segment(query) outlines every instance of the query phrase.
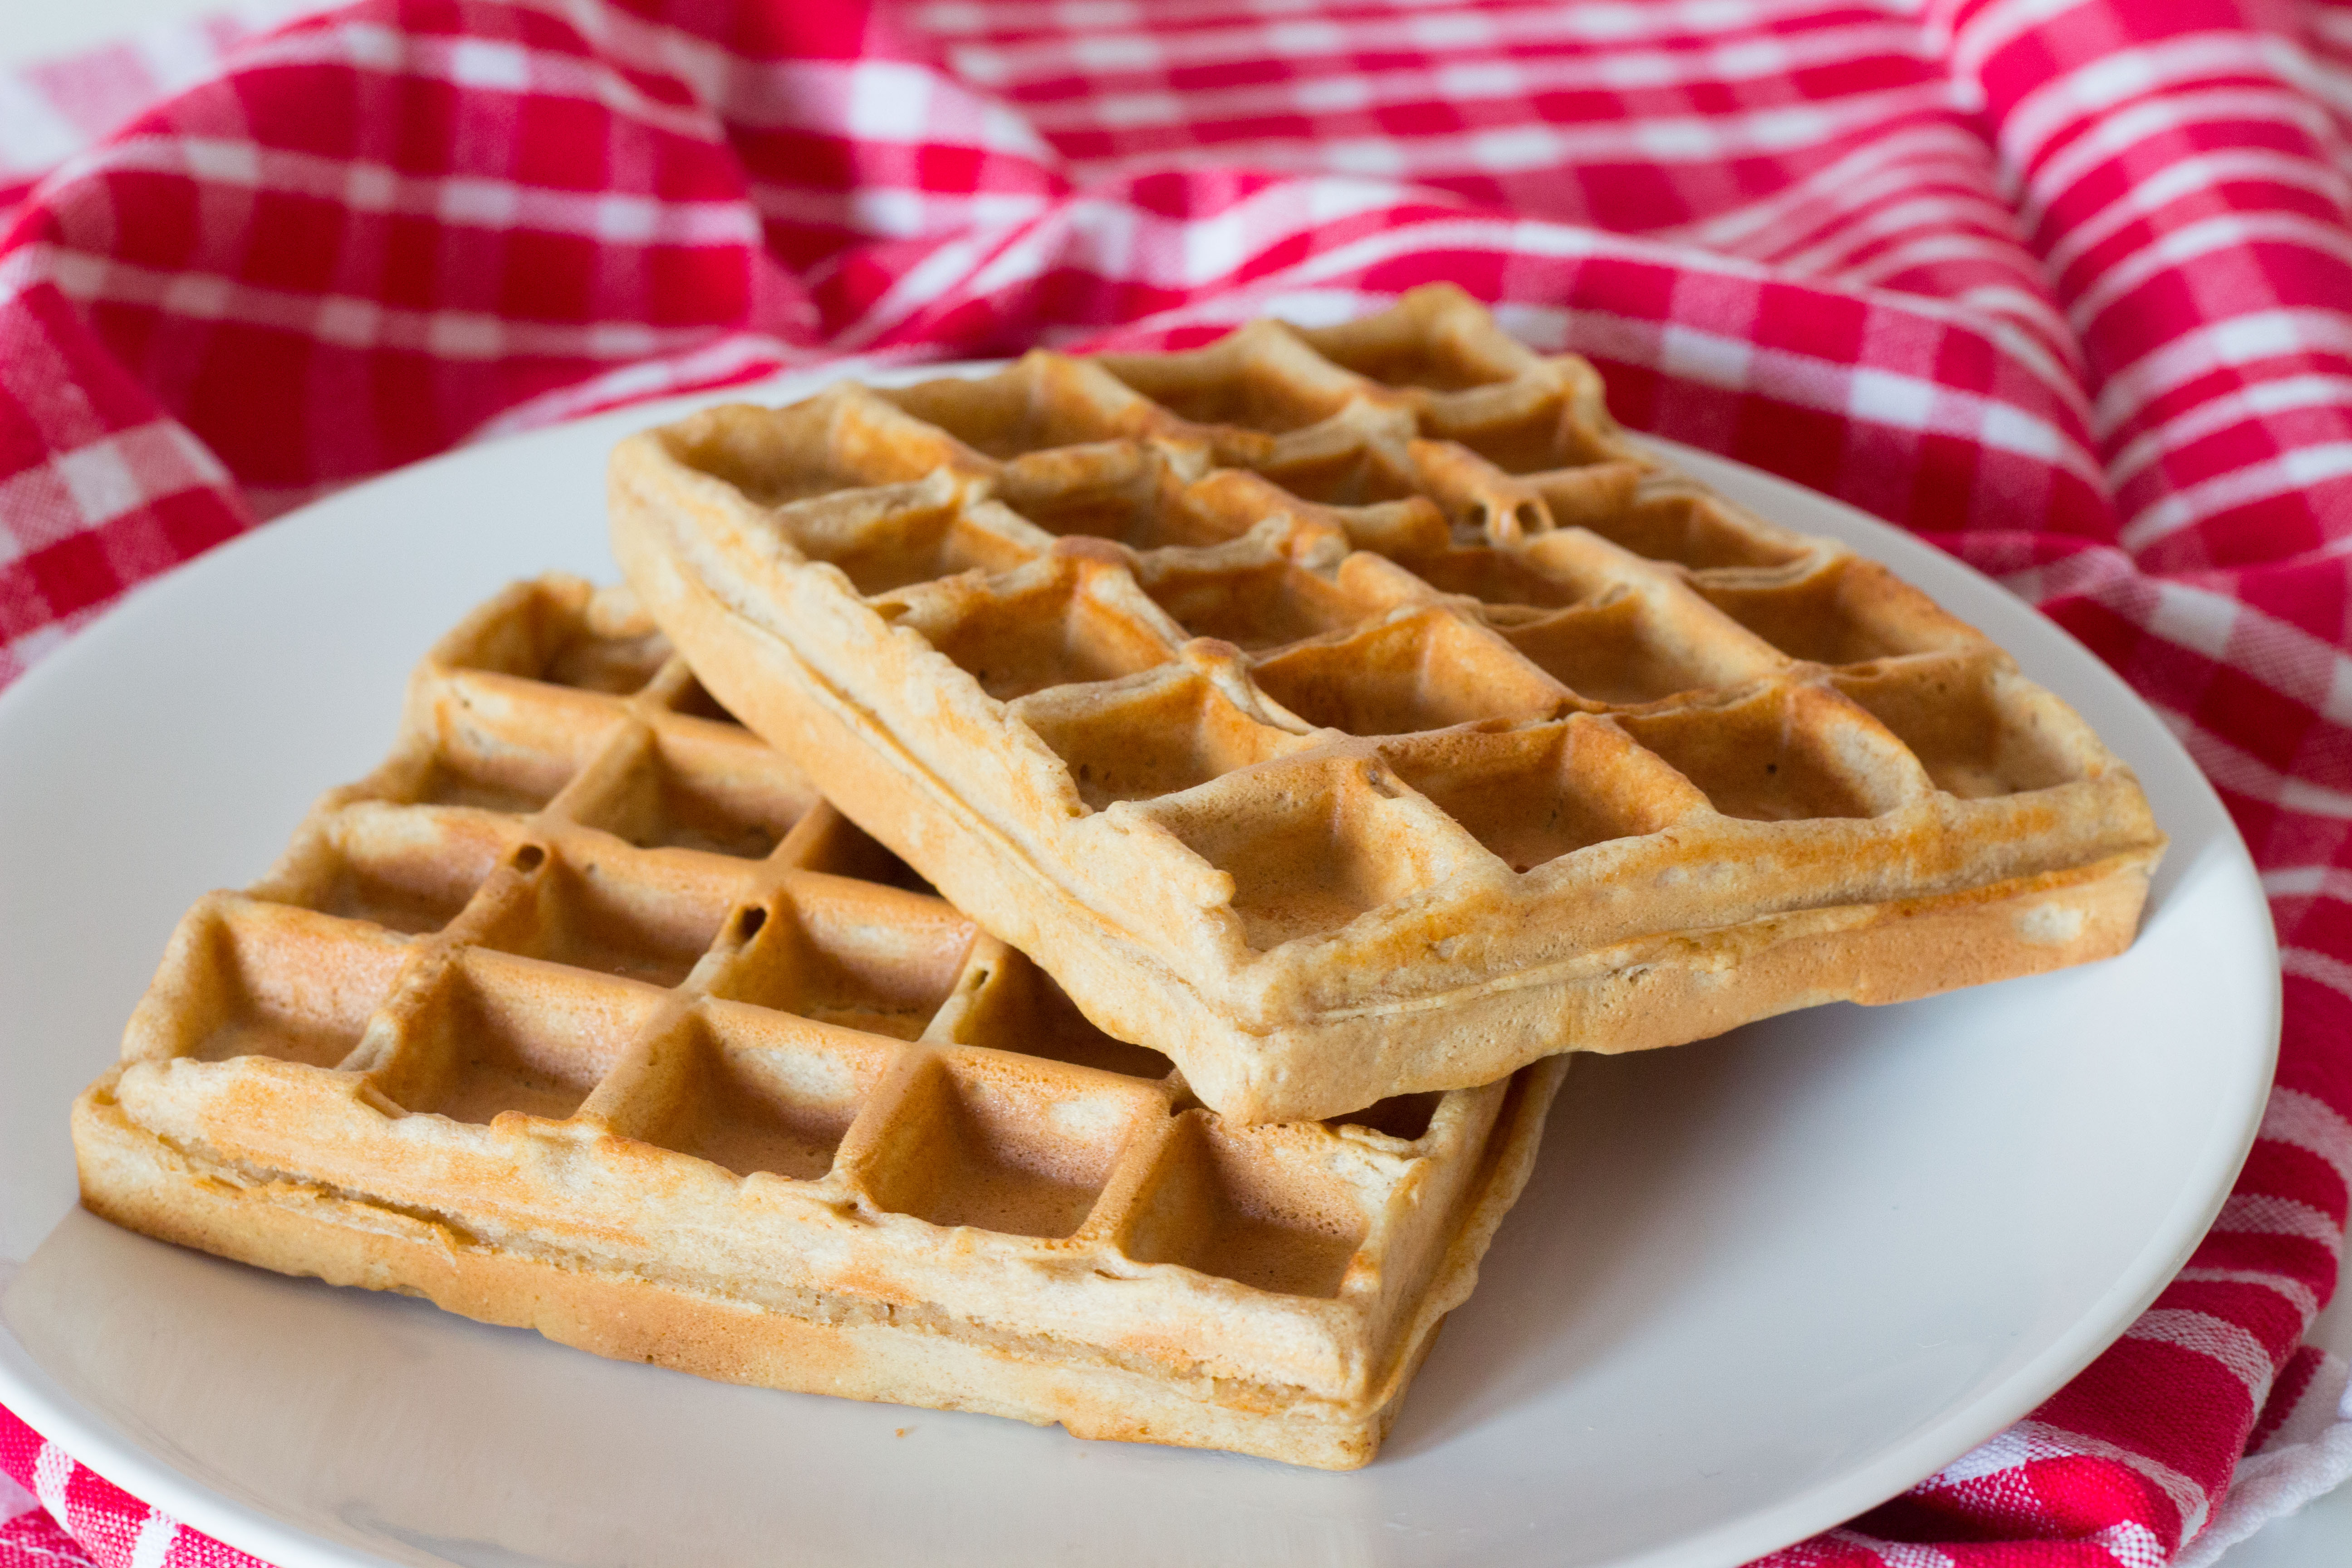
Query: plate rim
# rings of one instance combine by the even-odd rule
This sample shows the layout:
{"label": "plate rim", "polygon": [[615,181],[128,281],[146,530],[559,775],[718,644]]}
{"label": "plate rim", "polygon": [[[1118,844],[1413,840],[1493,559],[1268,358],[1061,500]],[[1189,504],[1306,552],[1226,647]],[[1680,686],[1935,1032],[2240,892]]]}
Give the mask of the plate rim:
{"label": "plate rim", "polygon": [[[2177,1205],[2170,1227],[2145,1244],[2134,1266],[2103,1295],[2100,1308],[2078,1321],[1998,1390],[1990,1391],[1969,1408],[1981,1411],[2007,1406],[2011,1412],[1958,1447],[1931,1427],[1832,1481],[1681,1543],[1629,1557],[1610,1568],[1662,1568],[1680,1563],[1680,1547],[1722,1536],[1752,1521],[1794,1515],[1813,1497],[1874,1491],[1874,1499],[1838,1513],[1839,1522],[1895,1497],[2015,1424],[2079,1374],[2125,1334],[2187,1264],[2224,1207],[2257,1139],[2275,1079],[2284,1023],[2284,974],[2273,918],[2250,849],[2205,773],[2159,711],[2100,657],[2048,615],[1968,562],[1860,509],[1751,466],[1666,438],[1635,432],[1636,440],[1661,451],[1699,480],[1729,495],[1747,489],[1788,503],[1826,506],[1843,521],[1857,521],[1886,536],[1887,552],[1866,552],[1909,582],[1906,559],[1935,559],[1988,584],[2059,636],[2092,678],[2150,716],[2194,783],[2200,805],[2217,817],[2233,872],[2252,883],[2262,946],[2270,957],[2263,983],[2260,1088],[2242,1105],[2231,1152],[2216,1144],[2200,1162],[2203,1202]],[[1789,1546],[1834,1524],[1815,1524],[1781,1543]],[[1871,1488],[1859,1485],[1863,1476],[1885,1478]]]}
{"label": "plate rim", "polygon": [[[1850,504],[1738,461],[1643,432],[1628,433],[1696,479],[1765,515],[1793,507],[1861,535],[1861,551],[1910,581],[1918,563],[1974,577],[2054,632],[2090,678],[2147,715],[2195,787],[2200,810],[2211,815],[2231,874],[2251,886],[2267,964],[2259,1074],[2248,1074],[2232,1138],[2205,1147],[2172,1212],[2096,1305],[2000,1384],[1868,1460],[1708,1529],[1611,1560],[1612,1568],[1674,1568],[1737,1563],[1810,1537],[1897,1494],[2013,1424],[2073,1378],[2122,1335],[2179,1272],[2218,1215],[2257,1136],[2275,1072],[2283,1019],[2283,979],[2275,934],[2252,857],[2215,790],[2160,712],[2070,632],[1965,561]],[[91,1471],[185,1524],[282,1568],[380,1568],[389,1562],[440,1563],[425,1554],[394,1556],[318,1533],[192,1475],[158,1450],[162,1446],[80,1405],[0,1322],[0,1402]],[[244,570],[242,563],[290,525],[321,527],[318,516],[380,486],[412,481],[424,471],[498,460],[521,445],[586,423],[577,419],[509,438],[468,444],[352,486],[254,529],[138,585],[0,694],[0,735],[30,692],[73,681],[93,649],[135,634],[146,605],[165,596],[201,592],[213,574]],[[873,367],[829,365],[604,411],[588,418],[618,426],[657,423],[716,403],[804,396],[851,375],[884,385],[931,376],[983,374],[1008,363],[1000,359]],[[0,1289],[16,1266],[0,1258]]]}

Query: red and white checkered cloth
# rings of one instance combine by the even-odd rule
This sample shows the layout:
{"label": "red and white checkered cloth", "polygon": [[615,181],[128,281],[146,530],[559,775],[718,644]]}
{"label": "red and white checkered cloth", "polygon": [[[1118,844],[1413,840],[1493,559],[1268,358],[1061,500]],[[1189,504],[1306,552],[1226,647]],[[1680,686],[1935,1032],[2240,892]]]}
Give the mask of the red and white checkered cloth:
{"label": "red and white checkered cloth", "polygon": [[[2352,1183],[2352,8],[2282,0],[952,0],[900,7],[760,0],[372,0],[269,31],[250,16],[0,80],[0,682],[13,678],[129,587],[290,506],[455,443],[646,395],[835,358],[980,357],[1045,342],[1186,344],[1264,313],[1331,321],[1435,278],[1465,284],[1528,342],[1591,355],[1625,421],[1772,469],[1926,533],[2040,605],[2114,664],[2172,721],[2225,798],[2262,866],[2285,953],[2286,1038],[2263,1139],[2193,1263],[2114,1348],[2024,1422],[1900,1499],[1773,1560],[1780,1568],[2190,1563],[2352,1470],[2341,1366],[2297,1345],[2332,1287]],[[113,1489],[0,1412],[0,1467],[48,1506],[1,1494],[0,1564],[246,1563]]]}

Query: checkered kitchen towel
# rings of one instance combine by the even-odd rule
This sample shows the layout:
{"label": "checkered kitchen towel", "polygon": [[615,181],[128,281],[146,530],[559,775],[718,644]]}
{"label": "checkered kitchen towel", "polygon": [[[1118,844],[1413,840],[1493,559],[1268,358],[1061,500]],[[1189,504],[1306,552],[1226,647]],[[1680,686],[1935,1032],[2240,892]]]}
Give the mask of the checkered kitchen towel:
{"label": "checkered kitchen towel", "polygon": [[[2027,1420],[1899,1500],[1775,1560],[1798,1564],[2154,1564],[2194,1561],[2352,1469],[2341,1367],[2297,1346],[2333,1282],[2352,1168],[2352,8],[2275,0],[952,0],[896,6],[793,0],[373,0],[272,30],[225,21],[0,81],[0,682],[132,585],[300,501],[457,442],[638,397],[824,360],[1003,355],[1040,342],[1182,345],[1267,312],[1331,321],[1436,278],[1465,284],[1528,342],[1591,354],[1627,422],[1772,469],[1924,532],[2048,609],[2168,716],[2227,800],[2263,869],[2285,952],[2286,1039],[2263,1134],[2221,1220],[2188,1268],[2116,1346]],[[244,1562],[159,1517],[0,1415],[1,1564]]]}

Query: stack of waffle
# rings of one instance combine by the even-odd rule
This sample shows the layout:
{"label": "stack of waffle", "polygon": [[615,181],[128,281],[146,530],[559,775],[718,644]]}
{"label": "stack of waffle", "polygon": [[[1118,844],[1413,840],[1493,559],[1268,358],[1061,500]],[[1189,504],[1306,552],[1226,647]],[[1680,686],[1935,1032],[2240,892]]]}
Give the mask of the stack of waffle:
{"label": "stack of waffle", "polygon": [[1336,1468],[1363,1463],[1525,1178],[1569,1050],[1668,1045],[1813,1000],[1886,1000],[2107,954],[2128,942],[2160,840],[2128,771],[1996,648],[1869,562],[1745,516],[1641,457],[1610,426],[1589,366],[1532,356],[1460,295],[1435,290],[1347,329],[1249,328],[1199,353],[1084,361],[1036,353],[996,376],[713,412],[625,443],[614,462],[614,540],[635,594],[554,578],[509,590],[443,640],[416,670],[392,760],[320,802],[268,879],[189,912],[110,1070],[74,1110],[86,1203],[131,1228],[288,1272],[396,1290],[594,1350],[735,1381],[1060,1422],[1079,1435],[1221,1447]]}

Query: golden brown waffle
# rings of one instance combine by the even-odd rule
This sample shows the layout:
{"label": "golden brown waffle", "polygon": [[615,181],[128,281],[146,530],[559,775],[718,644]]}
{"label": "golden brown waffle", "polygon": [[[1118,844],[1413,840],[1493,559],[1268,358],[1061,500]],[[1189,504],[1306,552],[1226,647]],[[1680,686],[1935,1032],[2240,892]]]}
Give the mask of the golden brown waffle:
{"label": "golden brown waffle", "polygon": [[912,884],[907,870],[821,801],[798,770],[722,716],[622,594],[551,578],[503,595],[442,642],[414,676],[397,752],[372,778],[323,798],[277,868],[248,893],[208,895],[184,920],[112,1069],[77,1101],[73,1123],[87,1205],[131,1228],[286,1272],[427,1296],[445,1308],[600,1352],[733,1381],[1061,1423],[1083,1436],[1224,1447],[1333,1468],[1370,1458],[1444,1313],[1468,1295],[1487,1241],[1523,1183],[1559,1074],[1541,1067],[1486,1089],[1388,1101],[1344,1122],[1236,1128],[1198,1107],[1165,1058],[1102,1035],[1028,962]]}
{"label": "golden brown waffle", "polygon": [[1983,637],[1871,561],[1744,513],[1640,454],[1619,435],[1584,361],[1535,356],[1458,290],[1426,289],[1383,315],[1319,331],[1260,321],[1196,353],[1076,359],[1037,352],[996,375],[878,391],[847,384],[785,410],[723,406],[623,443],[611,468],[614,545],[631,582],[714,693],[983,927],[1035,958],[1107,1031],[1167,1050],[1204,1101],[1238,1121],[1325,1115],[1391,1095],[1490,1081],[1549,1052],[1674,1045],[1801,1005],[1892,1001],[2112,954],[2128,944],[2162,841],[2135,779],[2078,718]]}

